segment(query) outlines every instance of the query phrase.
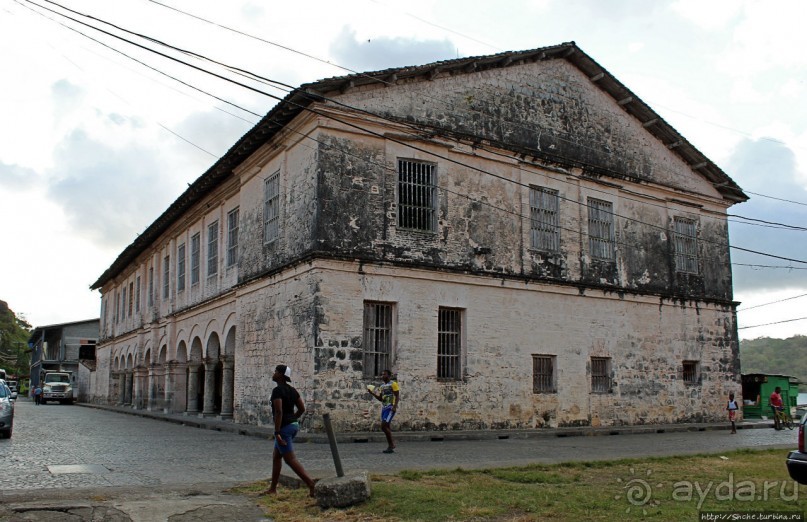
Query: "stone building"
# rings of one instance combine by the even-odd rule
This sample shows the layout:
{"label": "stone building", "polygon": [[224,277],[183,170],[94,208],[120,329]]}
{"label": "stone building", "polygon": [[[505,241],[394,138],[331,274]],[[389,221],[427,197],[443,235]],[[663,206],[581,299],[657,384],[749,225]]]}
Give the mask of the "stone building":
{"label": "stone building", "polygon": [[267,402],[274,365],[289,364],[309,410],[303,427],[321,430],[321,414],[328,411],[339,431],[366,430],[377,426],[377,405],[364,390],[388,366],[402,386],[402,406],[395,421],[400,429],[431,430],[598,426],[713,420],[724,417],[722,396],[740,391],[737,335],[726,217],[726,208],[748,196],[722,171],[614,77],[571,42],[556,46],[320,80],[294,90],[189,187],[92,285],[102,293],[102,321],[95,380],[97,400],[152,409],[222,417],[261,425],[271,423]]}

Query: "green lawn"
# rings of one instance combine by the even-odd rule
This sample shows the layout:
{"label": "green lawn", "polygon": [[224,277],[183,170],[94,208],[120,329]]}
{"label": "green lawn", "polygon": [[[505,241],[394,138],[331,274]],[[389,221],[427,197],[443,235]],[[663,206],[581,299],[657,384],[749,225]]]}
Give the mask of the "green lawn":
{"label": "green lawn", "polygon": [[740,450],[722,454],[531,466],[482,470],[404,471],[394,475],[372,475],[372,497],[367,503],[348,509],[321,510],[314,501],[306,496],[307,491],[280,488],[277,496],[262,496],[259,492],[267,487],[264,482],[237,489],[241,493],[257,496],[269,516],[278,521],[328,520],[339,521],[358,521],[535,520],[562,520],[577,521],[600,520],[698,520],[698,510],[738,512],[767,511],[804,512],[807,505],[807,486],[799,486],[789,479],[784,462],[787,450]]}

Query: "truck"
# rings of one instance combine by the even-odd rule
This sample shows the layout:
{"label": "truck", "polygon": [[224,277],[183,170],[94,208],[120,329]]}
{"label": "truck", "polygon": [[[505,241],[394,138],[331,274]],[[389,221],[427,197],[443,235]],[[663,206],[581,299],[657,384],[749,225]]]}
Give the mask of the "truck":
{"label": "truck", "polygon": [[62,404],[74,404],[72,372],[62,371],[52,371],[46,373],[42,385],[42,394],[41,403],[45,404],[49,401],[58,401]]}

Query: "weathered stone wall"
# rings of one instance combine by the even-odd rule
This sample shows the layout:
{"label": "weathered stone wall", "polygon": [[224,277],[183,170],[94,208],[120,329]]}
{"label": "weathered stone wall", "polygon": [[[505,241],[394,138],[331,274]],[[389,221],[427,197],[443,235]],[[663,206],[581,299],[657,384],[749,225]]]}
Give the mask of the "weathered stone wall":
{"label": "weathered stone wall", "polygon": [[[346,256],[358,256],[419,266],[441,267],[488,274],[500,274],[635,291],[727,301],[732,299],[728,235],[723,202],[682,192],[660,185],[604,185],[582,176],[577,168],[565,173],[524,165],[516,160],[452,149],[436,144],[417,143],[417,152],[399,143],[371,138],[364,140],[332,130],[333,137],[324,138],[320,159],[319,207],[316,245],[320,251]],[[397,158],[431,162],[437,164],[437,227],[433,233],[407,230],[397,227]],[[560,210],[560,251],[553,253],[541,252],[530,247],[529,186],[547,187],[558,191]],[[588,245],[588,202],[591,197],[613,203],[615,259],[610,262],[591,258]],[[691,218],[698,224],[699,274],[685,275],[676,272],[671,230],[674,217]]]}
{"label": "weathered stone wall", "polygon": [[[658,298],[624,297],[601,291],[578,292],[556,286],[504,282],[470,276],[449,276],[423,271],[327,263],[327,269],[322,271],[320,289],[324,312],[314,356],[311,413],[330,412],[336,428],[347,431],[377,429],[379,404],[363,390],[368,381],[362,377],[362,314],[364,300],[394,302],[397,319],[393,368],[402,387],[402,404],[395,422],[402,429],[424,430],[439,429],[528,428],[547,426],[597,426],[696,421],[715,421],[725,417],[722,398],[732,391],[739,394],[737,347],[731,308],[694,302],[678,303]],[[442,306],[462,308],[465,334],[464,380],[455,382],[437,380],[437,311]],[[532,393],[532,354],[557,356],[557,393]],[[591,393],[591,356],[611,357],[612,394]],[[683,383],[682,361],[699,361],[702,379],[696,384]]]}
{"label": "weathered stone wall", "polygon": [[[235,420],[242,423],[265,425],[273,423],[269,401],[274,384],[271,379],[275,367],[279,364],[286,364],[292,368],[292,385],[298,389],[309,407],[313,391],[311,380],[314,373],[313,348],[318,334],[316,328],[322,322],[323,306],[319,301],[321,276],[307,266],[265,278],[240,291],[238,299],[239,332],[235,362]],[[313,418],[308,416],[304,426]]]}

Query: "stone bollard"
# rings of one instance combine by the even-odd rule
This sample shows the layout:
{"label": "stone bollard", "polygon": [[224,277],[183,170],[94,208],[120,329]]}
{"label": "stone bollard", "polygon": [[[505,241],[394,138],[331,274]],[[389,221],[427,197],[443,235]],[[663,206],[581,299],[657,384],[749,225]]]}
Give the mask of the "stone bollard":
{"label": "stone bollard", "polygon": [[346,507],[363,502],[370,498],[371,492],[368,471],[358,471],[345,475],[342,468],[335,437],[330,420],[330,415],[326,413],[323,417],[337,473],[337,477],[322,479],[315,485],[315,496],[319,506],[323,508],[340,507]]}
{"label": "stone bollard", "polygon": [[370,498],[371,493],[369,477],[367,471],[356,471],[358,472],[348,473],[344,476],[327,478],[319,480],[315,487],[315,495],[319,506],[323,508],[340,507],[348,507],[365,501]]}

